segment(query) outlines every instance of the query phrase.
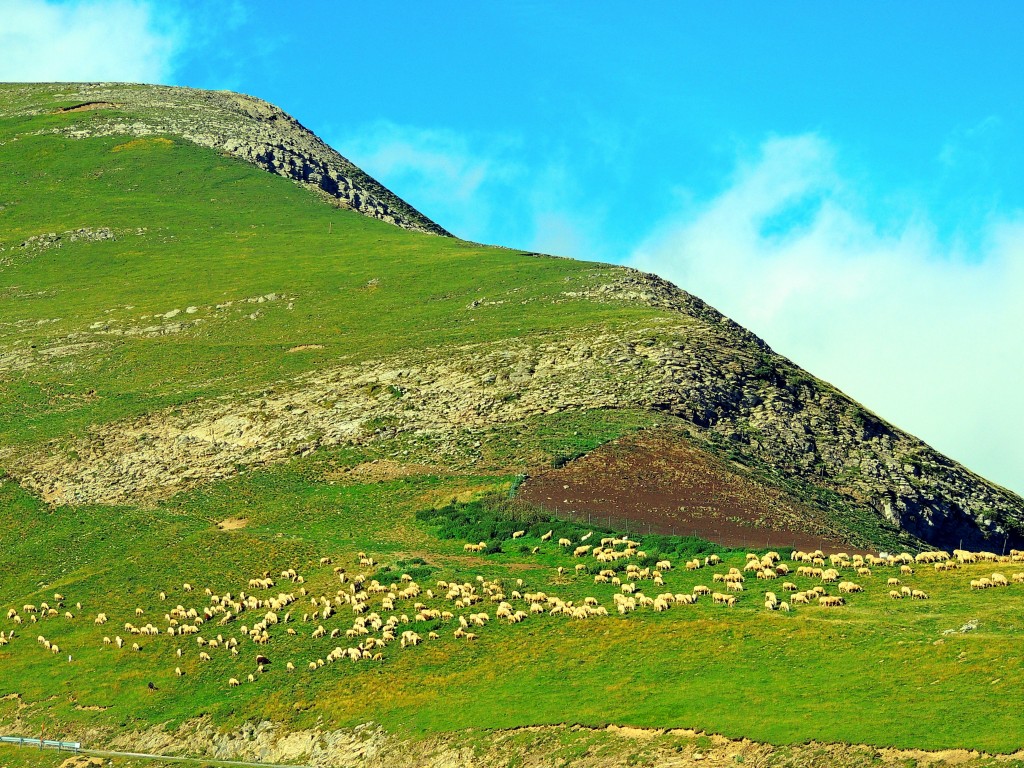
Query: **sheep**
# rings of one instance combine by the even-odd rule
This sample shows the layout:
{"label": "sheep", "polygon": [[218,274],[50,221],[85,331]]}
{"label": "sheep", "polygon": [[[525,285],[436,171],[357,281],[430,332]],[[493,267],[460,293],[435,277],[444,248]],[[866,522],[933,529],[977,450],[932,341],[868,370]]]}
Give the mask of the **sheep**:
{"label": "sheep", "polygon": [[551,540],[551,539],[553,535],[553,530],[549,530],[549,531],[541,536],[541,541],[545,542]]}
{"label": "sheep", "polygon": [[838,596],[833,596],[825,595],[818,598],[819,605],[826,607],[837,607],[845,605],[845,599]]}
{"label": "sheep", "polygon": [[521,538],[525,535],[526,531],[524,530],[519,530],[512,533],[512,538],[513,540]]}
{"label": "sheep", "polygon": [[241,685],[240,681],[233,677],[231,677],[228,681],[228,686],[231,687],[236,687]]}
{"label": "sheep", "polygon": [[912,599],[925,600],[929,599],[929,596],[924,591],[918,590],[912,590],[911,595]]}
{"label": "sheep", "polygon": [[558,539],[558,545],[566,548],[572,545],[572,540],[563,537]]}
{"label": "sheep", "polygon": [[778,609],[782,612],[790,612],[791,608],[788,602],[782,601],[784,602],[779,603]]}
{"label": "sheep", "polygon": [[902,585],[900,579],[893,577],[887,578],[887,586],[891,586],[893,587]]}
{"label": "sheep", "polygon": [[200,652],[199,656],[199,660],[202,661],[211,661],[211,657],[210,654],[204,651],[205,652]]}
{"label": "sheep", "polygon": [[889,595],[890,599],[899,600],[905,596],[898,590],[890,590]]}

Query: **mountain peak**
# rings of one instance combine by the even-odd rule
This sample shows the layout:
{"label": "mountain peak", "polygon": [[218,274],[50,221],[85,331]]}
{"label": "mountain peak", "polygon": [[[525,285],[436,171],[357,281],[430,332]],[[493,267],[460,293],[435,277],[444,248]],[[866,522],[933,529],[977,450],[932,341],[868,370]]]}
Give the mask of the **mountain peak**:
{"label": "mountain peak", "polygon": [[199,145],[224,152],[270,172],[294,180],[324,195],[333,203],[405,229],[446,236],[450,234],[356,166],[281,109],[258,98],[229,91],[210,91],[183,87],[113,83],[74,83],[66,84],[26,84],[12,87],[20,93],[5,116],[42,114],[48,112],[91,112],[87,126],[71,123],[56,130],[74,139],[115,134],[143,137],[162,134],[175,135]]}

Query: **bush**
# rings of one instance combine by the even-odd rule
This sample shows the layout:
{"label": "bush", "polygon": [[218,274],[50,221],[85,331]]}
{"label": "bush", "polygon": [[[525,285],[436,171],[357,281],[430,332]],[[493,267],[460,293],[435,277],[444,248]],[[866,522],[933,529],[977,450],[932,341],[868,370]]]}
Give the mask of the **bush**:
{"label": "bush", "polygon": [[[565,537],[577,543],[587,533],[593,533],[588,543],[595,544],[604,536],[618,536],[619,532],[602,526],[588,525],[558,518],[546,510],[495,494],[469,503],[451,503],[442,508],[422,510],[416,513],[417,519],[435,527],[435,532],[440,538],[470,542],[487,542],[486,554],[502,552],[502,543],[512,541],[513,531],[526,530],[526,537],[537,539],[551,530],[553,542]],[[632,538],[647,555],[646,561],[649,565],[661,559],[680,560],[731,551],[731,548],[720,546],[698,537],[651,534]],[[599,564],[594,573],[603,567],[621,571],[625,566],[620,563]],[[528,553],[533,545],[520,544],[515,550],[522,554]]]}

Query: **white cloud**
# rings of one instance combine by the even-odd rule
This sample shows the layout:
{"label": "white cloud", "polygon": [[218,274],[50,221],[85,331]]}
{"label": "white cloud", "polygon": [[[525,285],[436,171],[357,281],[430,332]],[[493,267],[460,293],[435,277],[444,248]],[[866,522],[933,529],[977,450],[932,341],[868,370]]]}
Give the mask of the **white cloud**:
{"label": "white cloud", "polygon": [[498,134],[470,135],[446,129],[426,129],[379,121],[352,132],[333,136],[331,143],[345,156],[437,223],[464,239],[590,259],[601,257],[597,221],[600,211],[578,205],[579,189],[560,153],[536,148],[526,153],[518,137]]}
{"label": "white cloud", "polygon": [[423,129],[379,121],[334,142],[341,152],[408,202],[445,227],[468,239],[482,239],[492,228],[492,220],[497,213],[493,207],[494,190],[511,187],[525,172],[514,160],[512,139],[492,138],[486,141],[472,141],[464,135],[446,129]]}
{"label": "white cloud", "polygon": [[722,310],[808,370],[838,386],[876,412],[998,483],[1024,493],[1024,282],[1024,218],[992,218],[978,240],[985,245],[974,254],[939,243],[926,216],[920,215],[894,228],[882,230],[860,208],[852,185],[837,172],[833,148],[815,134],[766,140],[754,162],[739,165],[729,188],[707,203],[671,218],[631,255],[630,264],[663,275]]}
{"label": "white cloud", "polygon": [[0,80],[9,82],[92,81],[167,82],[171,71],[171,60],[177,44],[177,35],[173,30],[160,26],[150,3],[139,0],[82,0],[62,3],[45,0],[0,0]]}

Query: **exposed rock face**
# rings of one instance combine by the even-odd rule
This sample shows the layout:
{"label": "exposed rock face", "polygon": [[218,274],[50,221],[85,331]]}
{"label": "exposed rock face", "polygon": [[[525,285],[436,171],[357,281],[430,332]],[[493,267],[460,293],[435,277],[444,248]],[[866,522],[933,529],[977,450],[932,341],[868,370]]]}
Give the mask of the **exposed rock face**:
{"label": "exposed rock face", "polygon": [[[39,91],[38,103],[20,110],[21,114],[45,112],[90,112],[88,123],[77,124],[69,118],[68,124],[57,131],[74,138],[102,135],[129,135],[133,136],[176,135],[202,146],[229,153],[268,171],[295,180],[323,192],[343,206],[407,229],[446,236],[450,234],[385,188],[280,109],[259,99],[226,91],[208,91],[177,87],[100,83],[22,87]],[[76,107],[55,107],[53,102],[64,103],[70,101],[82,102]]]}
{"label": "exposed rock face", "polygon": [[641,407],[668,412],[692,423],[707,437],[785,475],[800,477],[872,510],[920,538],[941,545],[999,548],[1024,543],[1024,500],[988,482],[867,411],[840,392],[803,371],[696,298],[655,277],[626,269],[615,269],[612,280],[585,292],[593,300],[638,302],[669,310],[663,318],[612,331],[596,330],[559,338],[522,339],[374,361],[305,375],[274,392],[253,393],[242,403],[201,403],[182,413],[155,413],[135,421],[96,428],[90,436],[45,456],[31,455],[7,462],[25,485],[53,504],[141,501],[167,495],[210,479],[230,476],[238,466],[263,465],[330,445],[365,442],[400,432],[434,435],[440,442],[467,443],[465,432],[564,410]]}

